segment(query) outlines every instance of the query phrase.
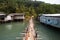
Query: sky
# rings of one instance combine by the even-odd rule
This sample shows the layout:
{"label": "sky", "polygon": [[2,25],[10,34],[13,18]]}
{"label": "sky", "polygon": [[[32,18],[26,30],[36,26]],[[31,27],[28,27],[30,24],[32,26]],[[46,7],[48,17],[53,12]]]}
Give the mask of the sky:
{"label": "sky", "polygon": [[60,4],[60,0],[36,0],[38,1],[42,1],[46,3],[56,4]]}

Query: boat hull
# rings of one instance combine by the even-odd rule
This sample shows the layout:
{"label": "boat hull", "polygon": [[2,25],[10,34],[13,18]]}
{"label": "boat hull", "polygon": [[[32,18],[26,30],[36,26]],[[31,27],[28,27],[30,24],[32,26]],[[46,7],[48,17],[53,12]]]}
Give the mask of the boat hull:
{"label": "boat hull", "polygon": [[45,24],[50,25],[55,27],[60,28],[60,18],[53,17],[49,17],[48,15],[48,17],[42,16],[41,15],[39,19],[41,20],[39,21]]}

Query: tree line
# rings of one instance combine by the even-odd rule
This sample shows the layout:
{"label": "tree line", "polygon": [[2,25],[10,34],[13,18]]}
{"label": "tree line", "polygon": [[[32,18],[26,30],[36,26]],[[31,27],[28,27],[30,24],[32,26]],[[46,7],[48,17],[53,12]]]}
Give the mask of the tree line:
{"label": "tree line", "polygon": [[0,0],[0,12],[5,12],[6,14],[13,13],[25,13],[27,17],[28,16],[32,16],[31,15],[37,16],[39,14],[44,14],[42,13],[47,14],[51,13],[49,14],[56,13],[60,13],[60,5],[58,4],[53,4],[45,3],[40,1],[36,1],[26,0]]}

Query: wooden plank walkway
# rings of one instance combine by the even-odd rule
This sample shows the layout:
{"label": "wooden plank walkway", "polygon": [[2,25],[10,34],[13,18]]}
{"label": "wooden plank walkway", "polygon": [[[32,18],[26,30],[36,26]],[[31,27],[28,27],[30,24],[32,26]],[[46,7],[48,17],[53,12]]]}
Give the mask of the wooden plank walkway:
{"label": "wooden plank walkway", "polygon": [[29,24],[26,31],[25,36],[23,39],[24,40],[36,40],[36,35],[37,37],[34,27],[33,18],[31,17],[30,21],[29,19]]}

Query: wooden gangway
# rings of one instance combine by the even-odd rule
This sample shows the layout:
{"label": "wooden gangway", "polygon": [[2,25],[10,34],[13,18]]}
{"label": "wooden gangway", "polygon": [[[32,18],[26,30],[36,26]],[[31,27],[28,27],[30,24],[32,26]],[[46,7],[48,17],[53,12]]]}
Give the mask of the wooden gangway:
{"label": "wooden gangway", "polygon": [[20,32],[21,36],[22,37],[16,37],[17,40],[21,40],[19,39],[24,40],[38,40],[42,39],[38,33],[38,30],[35,29],[34,24],[33,17],[30,18],[32,19],[30,19],[26,29],[21,33]]}
{"label": "wooden gangway", "polygon": [[26,30],[25,37],[24,35],[23,40],[36,40],[37,37],[36,32],[34,28],[33,18],[31,17],[30,21],[29,19],[29,24]]}

